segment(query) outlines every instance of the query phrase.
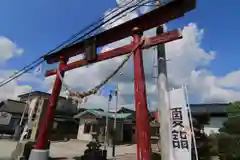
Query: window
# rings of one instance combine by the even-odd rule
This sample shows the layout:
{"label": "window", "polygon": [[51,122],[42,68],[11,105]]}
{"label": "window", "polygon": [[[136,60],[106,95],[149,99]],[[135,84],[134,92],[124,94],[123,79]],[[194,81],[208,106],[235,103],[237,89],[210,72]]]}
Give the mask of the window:
{"label": "window", "polygon": [[97,128],[96,124],[92,124],[92,132],[96,132],[97,131],[96,126]]}
{"label": "window", "polygon": [[136,130],[135,132],[135,129],[132,129],[132,134],[135,134]]}
{"label": "window", "polygon": [[53,124],[53,129],[57,129],[58,124],[59,123],[55,122]]}
{"label": "window", "polygon": [[92,124],[86,123],[84,125],[84,133],[90,133],[91,125]]}

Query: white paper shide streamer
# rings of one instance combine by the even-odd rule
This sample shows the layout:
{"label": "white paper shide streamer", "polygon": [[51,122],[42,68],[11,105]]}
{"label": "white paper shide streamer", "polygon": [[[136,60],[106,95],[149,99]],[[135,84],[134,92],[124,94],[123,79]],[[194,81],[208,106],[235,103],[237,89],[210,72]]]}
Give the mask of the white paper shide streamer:
{"label": "white paper shide streamer", "polygon": [[180,88],[173,90],[169,91],[170,97],[171,107],[170,111],[171,115],[171,119],[172,127],[171,125],[172,133],[172,140],[171,145],[173,150],[173,154],[174,160],[191,160],[191,149],[192,133],[190,125],[187,107],[186,99],[185,95],[184,88]]}

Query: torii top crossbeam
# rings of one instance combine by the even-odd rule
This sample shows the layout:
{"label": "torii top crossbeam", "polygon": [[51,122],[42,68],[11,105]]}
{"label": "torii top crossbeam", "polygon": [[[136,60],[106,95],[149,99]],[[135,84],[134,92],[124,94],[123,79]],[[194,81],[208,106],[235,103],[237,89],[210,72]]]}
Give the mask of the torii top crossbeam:
{"label": "torii top crossbeam", "polygon": [[[181,36],[177,30],[152,37],[148,37],[148,44],[143,35],[143,31],[156,27],[176,18],[183,16],[187,12],[195,8],[196,0],[172,0],[172,1],[148,13],[108,30],[77,43],[52,54],[44,57],[47,62],[51,64],[60,61],[57,71],[59,71],[55,80],[46,115],[41,124],[41,128],[39,132],[37,143],[34,150],[37,155],[41,149],[41,153],[48,153],[49,134],[52,126],[54,114],[61,89],[62,84],[61,75],[63,78],[65,72],[72,69],[81,67],[81,66],[97,62],[126,54],[130,52],[133,52],[134,70],[134,82],[135,98],[137,138],[137,159],[151,160],[150,133],[148,120],[148,116],[146,92],[142,53],[142,49],[181,38]],[[100,47],[127,37],[132,35],[133,39],[131,44],[103,53],[96,55],[96,47]],[[67,64],[68,58],[75,56],[85,52],[85,59]],[[56,70],[48,70],[46,76],[48,76],[56,74]],[[29,160],[35,160],[34,158]],[[42,157],[37,159],[43,159]]]}
{"label": "torii top crossbeam", "polygon": [[[113,42],[120,40],[129,36],[132,34],[131,29],[134,27],[138,26],[143,31],[156,27],[174,19],[184,16],[185,13],[195,8],[196,4],[196,0],[171,0],[168,3],[153,10],[148,13],[117,26],[103,32],[99,34],[93,36],[87,39],[94,39],[96,47],[100,47]],[[68,47],[62,49],[56,52],[46,56],[44,58],[47,62],[49,64],[55,63],[59,61],[61,56],[68,58],[75,56],[84,52],[85,48],[85,43],[86,39]]]}

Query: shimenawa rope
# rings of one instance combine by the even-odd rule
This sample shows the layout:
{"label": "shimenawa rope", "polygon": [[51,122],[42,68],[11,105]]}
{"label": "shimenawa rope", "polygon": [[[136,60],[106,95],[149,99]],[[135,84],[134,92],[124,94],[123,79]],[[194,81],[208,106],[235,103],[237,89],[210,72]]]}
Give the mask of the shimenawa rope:
{"label": "shimenawa rope", "polygon": [[[131,53],[126,56],[126,57],[119,66],[119,67],[116,68],[112,74],[111,74],[103,81],[102,82],[91,89],[85,92],[75,92],[71,91],[70,87],[65,83],[63,78],[60,72],[59,68],[57,68],[57,74],[62,82],[63,87],[65,87],[65,91],[67,95],[67,98],[71,97],[74,100],[81,101],[85,98],[93,94],[97,94],[99,92],[100,88],[104,86],[112,77],[118,73],[118,72],[130,58],[133,53],[140,47],[141,47],[147,43],[148,43],[148,38],[142,35],[140,43],[135,46]],[[75,97],[77,98],[74,98]]]}

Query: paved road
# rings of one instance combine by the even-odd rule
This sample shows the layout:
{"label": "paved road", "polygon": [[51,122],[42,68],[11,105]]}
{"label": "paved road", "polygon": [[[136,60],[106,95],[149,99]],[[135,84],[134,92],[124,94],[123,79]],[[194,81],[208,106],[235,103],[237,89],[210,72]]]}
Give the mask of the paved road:
{"label": "paved road", "polygon": [[[63,159],[67,160],[66,159],[70,160],[74,158],[75,157],[81,157],[79,156],[83,155],[84,151],[86,148],[86,143],[75,140],[70,140],[72,141],[64,142],[55,142],[51,143],[50,150],[50,156],[54,159],[59,159],[57,160]],[[116,147],[116,151],[117,159],[126,160],[130,159],[128,160],[136,159],[135,157],[136,149],[136,145],[121,145]],[[11,156],[12,151],[15,149],[17,143],[13,141],[7,140],[0,140],[0,160],[8,160]],[[108,155],[109,159],[113,159],[111,157],[112,149],[110,148],[108,148]]]}
{"label": "paved road", "polygon": [[8,140],[2,140],[1,138],[0,143],[0,160],[5,160],[9,159],[9,156],[10,158],[12,152],[15,148],[16,146],[16,142],[15,142]]}
{"label": "paved road", "polygon": [[137,154],[126,154],[124,155],[117,155],[116,158],[107,158],[110,160],[133,160],[137,158],[136,155]]}

